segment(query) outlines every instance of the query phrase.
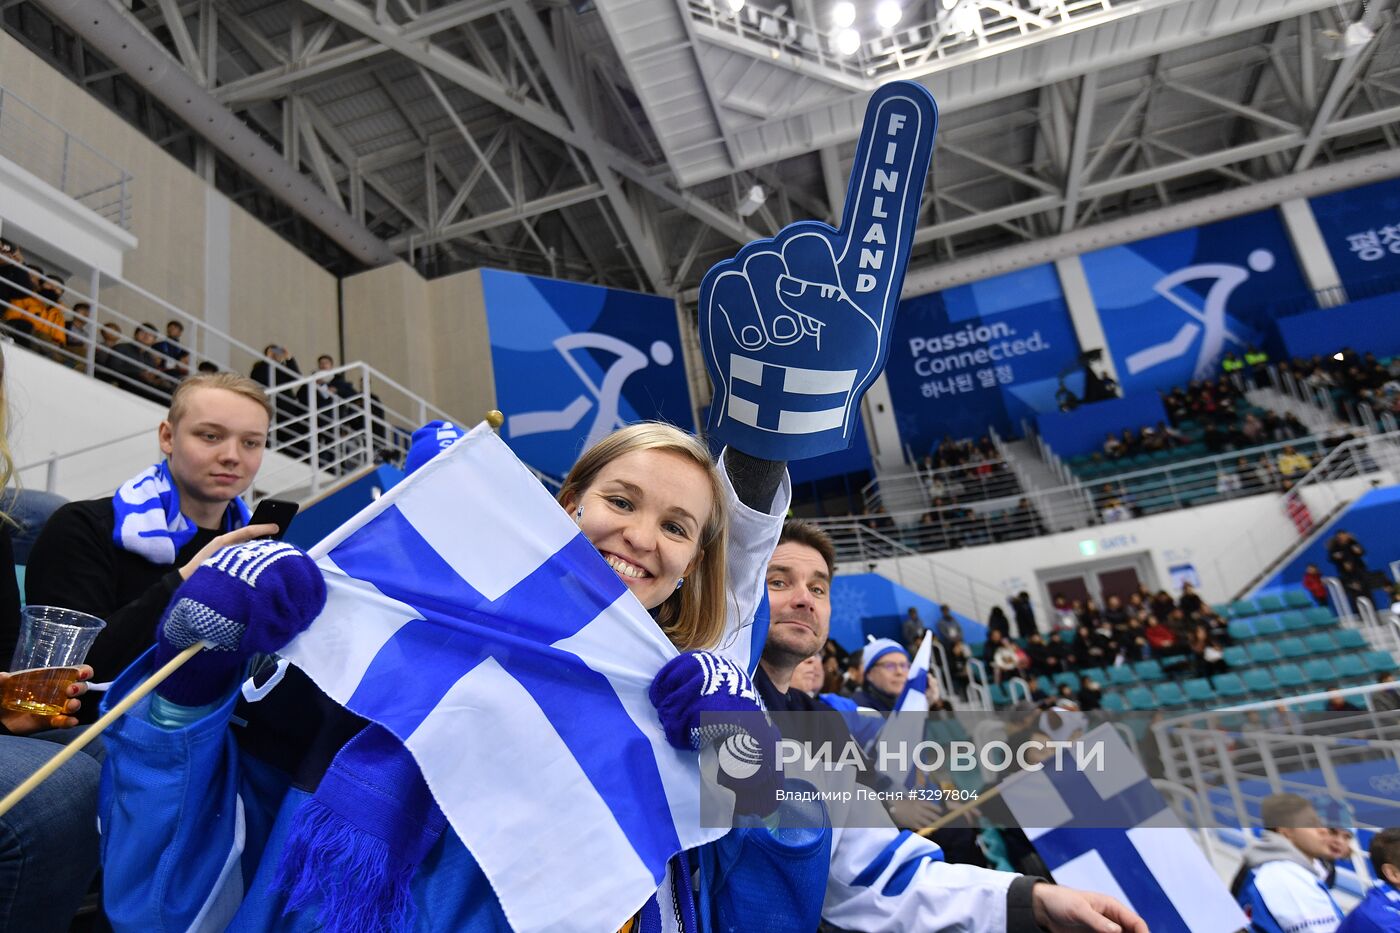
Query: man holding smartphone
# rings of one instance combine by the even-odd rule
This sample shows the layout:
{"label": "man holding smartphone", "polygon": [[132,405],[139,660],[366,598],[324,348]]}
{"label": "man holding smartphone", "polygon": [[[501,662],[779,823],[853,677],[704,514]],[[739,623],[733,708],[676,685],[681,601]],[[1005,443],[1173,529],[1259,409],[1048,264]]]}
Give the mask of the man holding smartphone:
{"label": "man holding smartphone", "polygon": [[[250,514],[240,497],[251,485],[261,464],[269,429],[271,406],[262,389],[250,379],[231,373],[195,376],[180,384],[157,434],[163,459],[122,485],[113,497],[66,503],[53,514],[34,545],[26,571],[27,603],[58,606],[92,614],[108,622],[87,656],[97,682],[110,681],[153,643],[158,620],[177,587],[206,559],[225,546],[281,533],[277,524],[249,524]],[[78,718],[87,723],[95,718],[96,702],[86,702]]]}

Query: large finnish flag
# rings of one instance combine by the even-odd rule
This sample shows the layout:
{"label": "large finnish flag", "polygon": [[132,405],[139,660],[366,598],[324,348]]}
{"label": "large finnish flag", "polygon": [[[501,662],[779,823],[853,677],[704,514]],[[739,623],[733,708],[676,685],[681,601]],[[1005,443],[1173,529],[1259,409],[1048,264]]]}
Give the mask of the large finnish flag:
{"label": "large finnish flag", "polygon": [[1102,768],[1094,764],[1080,771],[1072,754],[1065,755],[1063,768],[1055,769],[1053,757],[1040,772],[1025,772],[1006,781],[1001,796],[1059,884],[1112,895],[1133,908],[1152,930],[1188,930],[1192,933],[1234,933],[1249,923],[1199,846],[1181,826],[1133,753],[1112,725],[1102,725],[1082,738],[1085,747],[1103,746]]}
{"label": "large finnish flag", "polygon": [[396,734],[413,754],[441,808],[490,881],[514,930],[615,931],[657,890],[673,853],[711,841],[725,831],[699,827],[700,780],[697,756],[672,749],[646,693],[655,672],[676,653],[654,622],[548,493],[489,428],[482,424],[336,531],[310,552],[325,573],[329,598],[320,618],[283,652],[333,699]]}

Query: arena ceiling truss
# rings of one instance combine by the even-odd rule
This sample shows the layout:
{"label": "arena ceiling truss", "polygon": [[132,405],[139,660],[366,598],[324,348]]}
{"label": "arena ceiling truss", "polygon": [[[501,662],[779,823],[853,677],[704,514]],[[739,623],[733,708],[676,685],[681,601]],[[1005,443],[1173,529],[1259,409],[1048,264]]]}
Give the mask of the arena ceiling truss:
{"label": "arena ceiling truss", "polygon": [[[942,119],[912,267],[958,261],[1400,147],[1400,52],[1390,0],[1027,0],[910,0],[887,29],[859,2],[852,22],[840,27],[830,0],[83,0],[115,9],[221,106],[241,119],[293,171],[312,179],[335,207],[391,251],[433,276],[481,264],[690,297],[706,269],[742,244],[800,218],[836,220],[865,99],[879,82],[900,77],[924,82],[938,99]],[[2,2],[6,29],[42,46],[27,23],[59,4],[43,0]],[[220,147],[185,128],[160,141],[195,140],[196,164],[207,172]],[[101,82],[104,62],[71,39],[84,81]]]}

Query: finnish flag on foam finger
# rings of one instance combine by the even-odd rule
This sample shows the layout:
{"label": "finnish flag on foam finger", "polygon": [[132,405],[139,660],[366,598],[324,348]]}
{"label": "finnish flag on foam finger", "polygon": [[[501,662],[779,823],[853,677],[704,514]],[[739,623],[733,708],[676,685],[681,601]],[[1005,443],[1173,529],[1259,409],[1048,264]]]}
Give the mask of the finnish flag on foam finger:
{"label": "finnish flag on foam finger", "polygon": [[339,704],[383,725],[405,742],[454,830],[482,867],[514,930],[582,931],[617,930],[657,889],[673,853],[712,841],[725,831],[699,828],[700,777],[697,757],[669,746],[646,692],[657,670],[677,652],[552,497],[484,423],[473,430],[310,551],[326,576],[328,599],[323,615],[283,653]]}
{"label": "finnish flag on foam finger", "polygon": [[1040,771],[1027,771],[1010,778],[1003,784],[1002,798],[1059,884],[1111,895],[1134,909],[1153,931],[1187,930],[1193,933],[1234,933],[1249,923],[1208,859],[1152,784],[1143,767],[1116,730],[1106,723],[1081,738],[1082,759],[1067,750],[1059,767],[1052,756]]}

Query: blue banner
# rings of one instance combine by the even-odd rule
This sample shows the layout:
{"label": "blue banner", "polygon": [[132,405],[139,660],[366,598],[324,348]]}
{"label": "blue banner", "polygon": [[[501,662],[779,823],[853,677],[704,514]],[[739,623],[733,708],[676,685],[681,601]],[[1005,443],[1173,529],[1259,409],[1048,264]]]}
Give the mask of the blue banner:
{"label": "blue banner", "polygon": [[1357,298],[1371,293],[1374,280],[1400,276],[1400,179],[1393,179],[1312,199],[1309,203],[1344,286]]}
{"label": "blue banner", "polygon": [[1270,210],[1086,254],[1081,259],[1124,394],[1170,389],[1196,379],[1217,377],[1221,357],[1230,350],[1241,355],[1247,346],[1256,345],[1278,354],[1272,319],[1280,308],[1293,309],[1309,295],[1279,215]]}
{"label": "blue banner", "polygon": [[619,426],[641,420],[663,420],[693,432],[694,426],[674,302],[668,298],[494,270],[482,270],[482,284],[491,345],[497,405],[507,417],[501,435],[520,459],[548,475],[563,477],[583,450]]}
{"label": "blue banner", "polygon": [[[931,451],[946,434],[958,438],[983,436],[991,425],[1004,434],[1020,434],[1020,419],[1039,412],[1057,410],[1058,373],[1075,363],[1080,350],[1054,266],[1047,264],[903,301],[896,319],[887,375],[901,440],[918,458]],[[1082,388],[1082,378],[1075,377],[1068,384],[1077,394]]]}

